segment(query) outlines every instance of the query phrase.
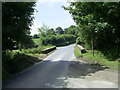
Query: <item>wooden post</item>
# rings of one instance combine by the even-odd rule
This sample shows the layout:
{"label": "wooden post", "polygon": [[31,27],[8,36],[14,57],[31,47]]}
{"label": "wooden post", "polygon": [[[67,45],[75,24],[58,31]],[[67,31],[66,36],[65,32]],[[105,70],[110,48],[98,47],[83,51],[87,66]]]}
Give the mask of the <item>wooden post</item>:
{"label": "wooden post", "polygon": [[92,48],[92,53],[94,57],[94,45],[93,36],[91,40]]}

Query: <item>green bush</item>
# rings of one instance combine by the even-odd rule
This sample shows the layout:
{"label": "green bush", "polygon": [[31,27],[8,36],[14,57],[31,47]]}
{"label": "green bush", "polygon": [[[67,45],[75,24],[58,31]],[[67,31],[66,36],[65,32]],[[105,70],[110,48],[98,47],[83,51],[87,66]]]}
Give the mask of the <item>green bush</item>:
{"label": "green bush", "polygon": [[2,79],[5,80],[9,78],[13,75],[17,73],[18,72],[22,71],[23,70],[33,64],[31,63],[26,61],[25,59],[31,59],[27,57],[28,56],[24,54],[20,54],[17,52],[11,51],[7,51],[3,53],[2,69],[2,77],[3,75]]}
{"label": "green bush", "polygon": [[42,50],[53,46],[49,45],[47,46],[40,46],[37,48],[23,49],[22,51],[16,50],[17,51],[13,50],[14,51],[7,50],[3,52],[2,53],[2,59],[3,57],[2,64],[2,72],[3,80],[7,79],[13,75],[14,74],[23,70],[31,65],[32,65],[32,63],[27,61],[26,60],[26,59],[31,60],[29,59],[34,58],[27,55],[32,54],[33,54],[33,55],[41,53]]}
{"label": "green bush", "polygon": [[11,74],[10,73],[14,72],[15,67],[14,62],[15,64],[15,55],[18,53],[8,50],[3,52],[2,53],[2,59],[3,57],[2,64],[2,69],[3,73],[2,71],[3,79],[9,78]]}
{"label": "green bush", "polygon": [[61,34],[63,35],[54,35],[48,36],[41,38],[41,44],[46,45],[53,45],[60,46],[69,44],[74,43],[75,43],[76,37],[77,36],[71,35]]}
{"label": "green bush", "polygon": [[36,48],[24,49],[21,51],[17,51],[22,54],[22,53],[25,54],[40,54],[42,50],[47,48],[54,47],[52,45],[48,45],[46,46],[40,45],[40,46]]}
{"label": "green bush", "polygon": [[41,53],[41,48],[37,47],[39,48],[26,49],[23,49],[22,53],[30,53],[34,54],[37,53]]}

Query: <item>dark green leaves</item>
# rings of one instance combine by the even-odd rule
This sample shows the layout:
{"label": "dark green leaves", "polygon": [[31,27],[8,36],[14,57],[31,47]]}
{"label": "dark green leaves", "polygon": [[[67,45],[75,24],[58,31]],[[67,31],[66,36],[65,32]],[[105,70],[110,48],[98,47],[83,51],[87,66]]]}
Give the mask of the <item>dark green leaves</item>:
{"label": "dark green leaves", "polygon": [[30,33],[30,28],[28,28],[32,25],[33,17],[30,15],[33,15],[34,11],[34,8],[33,8],[35,5],[35,3],[31,2],[6,2],[4,3],[3,1],[2,6],[2,34],[3,38],[2,39],[3,49],[9,49],[13,47],[14,45],[13,43],[14,41],[18,43],[25,44],[25,41],[24,41]]}
{"label": "dark green leaves", "polygon": [[[68,7],[64,7],[64,9],[69,11],[69,12],[72,16],[74,20],[79,27],[80,28],[81,40],[83,37],[84,42],[90,46],[91,46],[91,41],[93,40],[94,42],[94,48],[95,48],[101,51],[107,56],[114,58],[120,57],[120,35],[119,31],[120,27],[119,22],[120,24],[120,2],[71,2],[69,6]],[[113,49],[111,48],[116,48],[119,50]],[[92,39],[92,37],[93,37],[95,38]],[[113,53],[114,52],[116,53]]]}

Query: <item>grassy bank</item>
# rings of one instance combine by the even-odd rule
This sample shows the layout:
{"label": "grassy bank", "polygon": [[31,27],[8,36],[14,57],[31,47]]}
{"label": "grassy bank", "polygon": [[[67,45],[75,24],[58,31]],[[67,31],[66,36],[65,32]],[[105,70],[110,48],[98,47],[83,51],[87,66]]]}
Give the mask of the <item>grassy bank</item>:
{"label": "grassy bank", "polygon": [[80,59],[90,63],[98,63],[105,66],[111,68],[109,69],[118,70],[118,66],[119,62],[117,61],[109,61],[109,59],[108,59],[100,52],[96,50],[93,52],[95,52],[94,57],[92,54],[92,50],[88,50],[88,53],[84,53],[84,54],[80,52],[77,46],[75,46],[74,49],[75,56],[78,58],[80,58]]}
{"label": "grassy bank", "polygon": [[34,38],[32,39],[33,41],[36,45],[40,45],[41,44],[40,39],[41,38]]}
{"label": "grassy bank", "polygon": [[2,78],[3,80],[7,80],[9,78],[13,76],[17,73],[23,71],[23,70],[37,62],[42,61],[48,54],[49,56],[49,53],[45,54],[44,55],[41,51],[47,48],[54,47],[51,45],[47,45],[49,46],[39,46],[38,48],[24,49],[22,51],[16,50],[11,50],[13,51],[8,50],[4,52],[3,51],[2,59],[3,57],[2,66],[2,71],[3,69],[2,75],[3,77]]}

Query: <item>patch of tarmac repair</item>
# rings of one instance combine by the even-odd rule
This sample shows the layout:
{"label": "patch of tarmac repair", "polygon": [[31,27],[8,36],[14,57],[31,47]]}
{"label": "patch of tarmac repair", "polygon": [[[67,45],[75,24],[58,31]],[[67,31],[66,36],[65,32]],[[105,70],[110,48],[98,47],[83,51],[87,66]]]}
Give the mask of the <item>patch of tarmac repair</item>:
{"label": "patch of tarmac repair", "polygon": [[77,85],[77,88],[118,88],[118,73],[117,71],[115,72],[110,71],[108,68],[98,64],[89,64],[85,62],[81,61],[77,61],[75,59],[73,63],[72,61],[69,65],[67,79],[65,80],[66,84],[65,86],[68,88],[76,88]]}

